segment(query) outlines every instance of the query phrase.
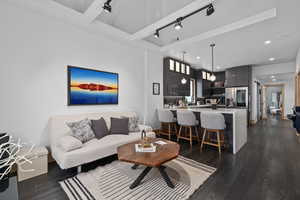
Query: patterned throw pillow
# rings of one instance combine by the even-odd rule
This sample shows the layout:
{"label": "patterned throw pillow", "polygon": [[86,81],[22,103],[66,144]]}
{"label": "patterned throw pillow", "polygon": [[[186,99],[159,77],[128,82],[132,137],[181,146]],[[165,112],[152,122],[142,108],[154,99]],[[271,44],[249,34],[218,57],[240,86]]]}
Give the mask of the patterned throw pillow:
{"label": "patterned throw pillow", "polygon": [[91,130],[90,120],[86,119],[83,120],[75,122],[68,122],[66,123],[69,128],[70,128],[72,132],[72,136],[78,139],[83,143],[84,143],[94,138],[95,136],[92,129]]}
{"label": "patterned throw pillow", "polygon": [[127,128],[129,128],[129,132],[139,132],[140,130],[138,125],[138,121],[139,121],[138,117],[130,117],[122,116],[122,118],[128,118],[129,120],[129,124],[128,122],[129,127]]}

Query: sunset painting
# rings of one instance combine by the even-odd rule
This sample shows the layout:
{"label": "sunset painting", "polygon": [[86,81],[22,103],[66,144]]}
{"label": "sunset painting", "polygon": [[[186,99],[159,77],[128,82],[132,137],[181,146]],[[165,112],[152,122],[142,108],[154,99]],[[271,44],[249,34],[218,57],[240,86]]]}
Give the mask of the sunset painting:
{"label": "sunset painting", "polygon": [[68,101],[69,105],[88,105],[109,104],[118,104],[118,74],[116,73],[106,72],[94,70],[68,66],[68,91],[69,97]]}

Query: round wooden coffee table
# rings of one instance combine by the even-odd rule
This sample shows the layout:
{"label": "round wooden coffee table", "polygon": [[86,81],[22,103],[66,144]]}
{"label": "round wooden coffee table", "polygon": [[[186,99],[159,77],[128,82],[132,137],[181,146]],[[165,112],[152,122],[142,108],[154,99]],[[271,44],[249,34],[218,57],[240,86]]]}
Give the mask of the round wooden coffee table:
{"label": "round wooden coffee table", "polygon": [[[177,143],[169,141],[164,139],[159,138],[154,138],[150,140],[156,147],[156,152],[135,152],[135,144],[139,144],[141,141],[136,141],[131,143],[120,146],[117,150],[118,155],[118,159],[121,161],[132,163],[134,164],[132,168],[133,170],[137,168],[138,165],[143,165],[147,167],[143,171],[133,183],[130,187],[130,190],[138,186],[143,179],[149,172],[153,168],[158,168],[162,176],[169,187],[174,188],[174,186],[166,172],[163,164],[169,161],[175,159],[179,155],[179,151],[180,147]],[[161,145],[153,143],[157,141],[162,141],[168,144]]]}

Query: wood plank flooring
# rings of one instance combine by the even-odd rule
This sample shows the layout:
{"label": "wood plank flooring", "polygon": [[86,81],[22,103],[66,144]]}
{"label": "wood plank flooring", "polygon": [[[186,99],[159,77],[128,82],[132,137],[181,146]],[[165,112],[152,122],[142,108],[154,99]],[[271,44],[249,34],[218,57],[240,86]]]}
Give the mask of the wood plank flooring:
{"label": "wood plank flooring", "polygon": [[[217,150],[207,149],[200,153],[199,146],[195,144],[193,149],[191,150],[188,143],[183,142],[181,146],[181,155],[218,168],[218,171],[206,181],[206,183],[195,192],[190,199],[193,200],[203,199],[208,200],[256,200],[293,200],[300,199],[300,139],[295,135],[295,131],[291,126],[291,121],[284,121],[274,118],[259,122],[260,123],[248,129],[248,144],[235,156],[228,153],[224,153],[219,157]],[[66,196],[59,186],[58,181],[76,175],[76,169],[64,170],[60,170],[56,164],[52,163],[49,167],[49,173],[23,182],[19,183],[19,191],[21,200],[67,200]],[[83,169],[85,171],[110,162],[116,158],[115,155],[104,161],[95,162]]]}

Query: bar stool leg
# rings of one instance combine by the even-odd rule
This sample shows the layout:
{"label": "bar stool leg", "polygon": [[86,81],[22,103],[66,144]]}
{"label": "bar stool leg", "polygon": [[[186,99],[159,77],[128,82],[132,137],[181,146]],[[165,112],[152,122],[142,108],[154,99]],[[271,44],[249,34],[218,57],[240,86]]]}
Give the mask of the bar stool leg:
{"label": "bar stool leg", "polygon": [[197,138],[198,143],[200,144],[200,140],[199,133],[197,127],[198,126],[195,126],[195,130]]}
{"label": "bar stool leg", "polygon": [[168,132],[169,140],[171,140],[171,125],[172,124],[168,123]]}
{"label": "bar stool leg", "polygon": [[193,128],[189,127],[190,139],[190,145],[192,149],[192,129]]}
{"label": "bar stool leg", "polygon": [[159,135],[160,138],[163,134],[162,135],[163,131],[164,133],[165,123],[161,122],[161,127]]}
{"label": "bar stool leg", "polygon": [[178,136],[177,128],[177,124],[175,122],[174,125],[176,136]]}
{"label": "bar stool leg", "polygon": [[202,153],[203,143],[204,143],[207,130],[205,128],[204,131],[201,144],[201,151]]}
{"label": "bar stool leg", "polygon": [[221,155],[221,148],[220,137],[220,133],[221,132],[217,131],[217,135],[218,145],[219,154]]}
{"label": "bar stool leg", "polygon": [[182,128],[182,126],[180,126],[177,138],[177,142],[179,142],[180,137]]}

